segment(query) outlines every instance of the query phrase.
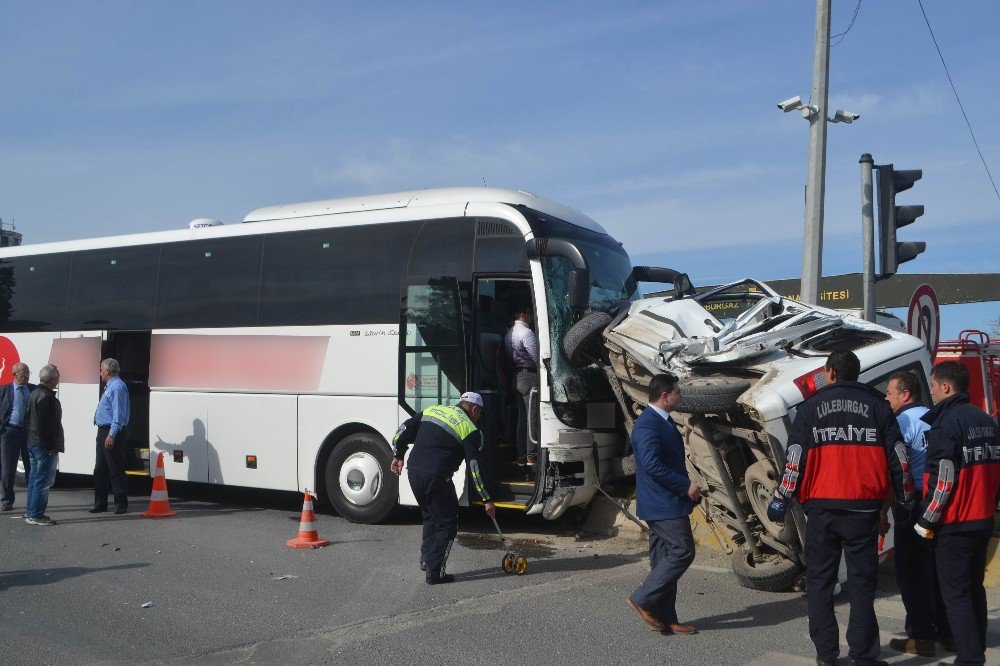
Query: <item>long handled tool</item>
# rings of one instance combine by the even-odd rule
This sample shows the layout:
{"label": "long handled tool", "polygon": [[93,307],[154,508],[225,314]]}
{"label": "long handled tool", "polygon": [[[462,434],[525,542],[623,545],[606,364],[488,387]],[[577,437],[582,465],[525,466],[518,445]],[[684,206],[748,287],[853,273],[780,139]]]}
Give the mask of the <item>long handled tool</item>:
{"label": "long handled tool", "polygon": [[648,527],[644,524],[629,511],[620,504],[596,483],[594,483],[595,488],[599,491],[624,515],[635,524],[639,526],[642,531],[649,532]]}
{"label": "long handled tool", "polygon": [[523,575],[527,569],[527,561],[526,557],[519,553],[509,549],[505,538],[494,516],[490,516],[505,552],[502,559],[501,567],[504,572],[510,574]]}

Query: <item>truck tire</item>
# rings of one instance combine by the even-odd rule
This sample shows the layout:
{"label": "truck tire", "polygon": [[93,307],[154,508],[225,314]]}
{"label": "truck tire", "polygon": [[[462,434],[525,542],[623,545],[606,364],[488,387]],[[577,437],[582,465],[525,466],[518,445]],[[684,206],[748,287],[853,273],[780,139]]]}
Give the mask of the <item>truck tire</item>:
{"label": "truck tire", "polygon": [[381,437],[374,433],[363,432],[347,436],[337,444],[327,461],[325,472],[326,497],[338,514],[352,522],[369,524],[381,522],[390,516],[396,507],[398,499],[398,477],[390,471],[392,457],[388,446]]}
{"label": "truck tire", "polygon": [[636,469],[635,456],[631,455],[620,458],[612,458],[609,462],[611,472],[617,478],[624,478],[636,475]]}
{"label": "truck tire", "polygon": [[799,564],[780,555],[772,552],[764,555],[761,562],[753,562],[751,553],[745,546],[736,549],[731,556],[731,564],[733,572],[742,586],[750,589],[773,592],[781,592],[793,589],[802,574],[803,569]]}
{"label": "truck tire", "polygon": [[744,479],[745,487],[750,503],[762,526],[775,538],[783,543],[789,543],[793,536],[791,524],[791,516],[789,516],[785,523],[777,523],[768,519],[766,511],[769,504],[777,487],[779,476],[770,463],[762,460],[755,463],[747,468]]}
{"label": "truck tire", "polygon": [[563,350],[572,367],[582,368],[597,361],[602,357],[600,344],[603,330],[611,323],[612,318],[609,314],[602,312],[595,312],[586,315],[566,331],[563,342]]}
{"label": "truck tire", "polygon": [[738,397],[751,387],[749,380],[729,377],[707,377],[685,379],[680,382],[681,396],[676,411],[687,413],[715,413],[728,411],[736,406]]}

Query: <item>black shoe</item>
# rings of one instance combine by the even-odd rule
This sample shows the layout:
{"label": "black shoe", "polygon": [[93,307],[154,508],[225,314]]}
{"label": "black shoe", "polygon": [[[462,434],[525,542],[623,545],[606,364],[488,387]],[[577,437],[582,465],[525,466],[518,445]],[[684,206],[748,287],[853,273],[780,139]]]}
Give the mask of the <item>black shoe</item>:
{"label": "black shoe", "polygon": [[855,666],[889,666],[888,662],[878,659],[861,659],[851,658],[849,663]]}
{"label": "black shoe", "polygon": [[121,515],[126,513],[127,511],[127,507],[123,506],[116,506],[114,513],[116,515]]}
{"label": "black shoe", "polygon": [[13,510],[13,506],[12,504],[10,505],[4,505],[0,507],[0,511],[7,512],[8,512]]}
{"label": "black shoe", "polygon": [[819,666],[833,666],[835,665],[835,661],[831,661],[823,660],[817,657],[816,661],[816,665]]}
{"label": "black shoe", "polygon": [[445,574],[441,575],[431,571],[426,577],[427,584],[433,585],[453,582],[455,579],[454,575],[450,574]]}
{"label": "black shoe", "polygon": [[108,509],[106,506],[102,507],[95,506],[89,509],[88,508],[88,513],[94,514],[106,512]]}

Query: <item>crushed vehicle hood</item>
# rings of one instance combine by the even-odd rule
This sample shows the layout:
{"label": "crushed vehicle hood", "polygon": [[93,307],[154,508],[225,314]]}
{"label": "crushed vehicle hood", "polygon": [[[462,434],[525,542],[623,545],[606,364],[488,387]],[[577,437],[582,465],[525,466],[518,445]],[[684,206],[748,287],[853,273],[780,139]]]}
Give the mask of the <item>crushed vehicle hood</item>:
{"label": "crushed vehicle hood", "polygon": [[[605,333],[608,340],[626,349],[652,372],[670,371],[683,376],[712,372],[711,368],[735,367],[767,369],[767,364],[800,350],[801,343],[816,335],[837,329],[849,329],[861,332],[883,333],[894,337],[900,334],[850,315],[782,297],[764,283],[747,278],[694,296],[677,299],[655,298],[634,302],[627,313],[620,316]],[[751,306],[731,321],[724,324],[703,306],[711,300],[739,287],[747,287]]]}

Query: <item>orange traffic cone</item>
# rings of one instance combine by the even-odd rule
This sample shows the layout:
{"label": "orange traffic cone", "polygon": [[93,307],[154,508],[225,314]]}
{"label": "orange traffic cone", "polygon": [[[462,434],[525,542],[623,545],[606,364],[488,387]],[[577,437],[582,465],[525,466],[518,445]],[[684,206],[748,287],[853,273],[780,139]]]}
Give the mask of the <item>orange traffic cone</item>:
{"label": "orange traffic cone", "polygon": [[298,549],[311,548],[320,548],[329,545],[329,540],[320,539],[316,527],[312,501],[313,494],[307,489],[305,493],[299,529],[297,537],[286,542],[287,547]]}
{"label": "orange traffic cone", "polygon": [[149,507],[146,511],[141,514],[144,517],[171,517],[177,514],[170,509],[165,476],[162,450],[158,455],[157,461],[153,476],[153,482]]}

